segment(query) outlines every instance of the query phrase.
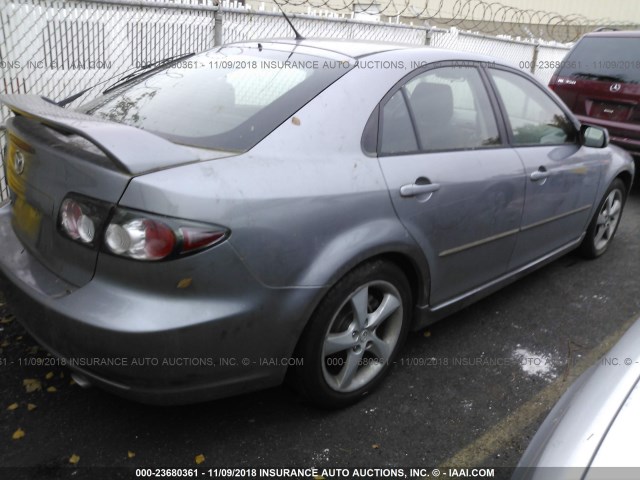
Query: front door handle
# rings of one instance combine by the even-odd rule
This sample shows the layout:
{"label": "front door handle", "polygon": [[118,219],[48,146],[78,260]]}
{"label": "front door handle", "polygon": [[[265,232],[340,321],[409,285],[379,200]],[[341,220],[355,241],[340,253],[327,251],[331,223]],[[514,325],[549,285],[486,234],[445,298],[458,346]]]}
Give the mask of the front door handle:
{"label": "front door handle", "polygon": [[428,194],[432,193],[440,189],[440,184],[435,183],[421,184],[413,184],[401,185],[400,192],[401,197],[409,197]]}
{"label": "front door handle", "polygon": [[531,173],[530,178],[533,182],[545,179],[550,176],[550,174],[544,166],[540,166],[538,170]]}

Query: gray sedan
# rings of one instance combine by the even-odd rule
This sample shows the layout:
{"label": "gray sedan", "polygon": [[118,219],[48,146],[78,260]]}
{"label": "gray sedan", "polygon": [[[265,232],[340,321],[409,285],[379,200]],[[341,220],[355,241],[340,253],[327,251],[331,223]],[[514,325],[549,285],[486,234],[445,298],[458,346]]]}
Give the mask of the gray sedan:
{"label": "gray sedan", "polygon": [[153,403],[184,403],[237,394],[280,384],[285,378],[310,400],[323,406],[342,406],[355,402],[378,385],[388,371],[409,330],[423,327],[576,248],[593,259],[610,247],[635,170],[628,154],[609,144],[607,130],[580,124],[557,97],[527,74],[486,57],[434,49],[333,41],[281,41],[236,43],[128,77],[77,110],[66,109],[33,95],[5,95],[0,100],[16,114],[8,123],[9,141],[5,161],[11,197],[0,209],[0,276],[4,293],[28,332],[85,381],[130,398]]}

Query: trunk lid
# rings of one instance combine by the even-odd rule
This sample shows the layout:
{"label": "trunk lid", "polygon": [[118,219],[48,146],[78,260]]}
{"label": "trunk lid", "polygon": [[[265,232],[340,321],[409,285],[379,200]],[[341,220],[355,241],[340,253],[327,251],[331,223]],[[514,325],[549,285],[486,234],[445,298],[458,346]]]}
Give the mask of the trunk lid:
{"label": "trunk lid", "polygon": [[558,77],[555,83],[552,87],[571,109],[577,114],[609,121],[628,122],[640,124],[640,110],[637,105],[640,100],[640,85],[636,84]]}
{"label": "trunk lid", "polygon": [[640,84],[614,82],[561,77],[557,77],[552,88],[578,117],[588,117],[587,121],[607,127],[612,137],[622,137],[640,141]]}
{"label": "trunk lid", "polygon": [[16,115],[7,122],[8,142],[5,159],[8,183],[12,204],[12,226],[25,248],[50,270],[69,283],[80,287],[93,277],[99,249],[90,248],[68,238],[57,229],[60,204],[71,193],[103,202],[108,206],[117,204],[132,177],[147,172],[212,158],[217,158],[228,154],[180,146],[140,129],[103,120],[61,108],[35,96],[11,95],[0,98]]}

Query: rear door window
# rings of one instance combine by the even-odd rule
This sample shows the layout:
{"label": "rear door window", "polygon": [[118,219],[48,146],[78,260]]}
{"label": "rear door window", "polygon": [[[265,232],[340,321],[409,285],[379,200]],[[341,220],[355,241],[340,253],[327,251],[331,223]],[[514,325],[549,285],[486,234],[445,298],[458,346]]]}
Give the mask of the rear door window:
{"label": "rear door window", "polygon": [[441,150],[470,149],[494,146],[500,144],[498,129],[489,98],[479,73],[475,67],[463,67],[454,66],[433,69],[417,76],[407,83],[406,87],[409,104],[415,119],[416,128],[423,151]]}
{"label": "rear door window", "polygon": [[392,155],[405,153],[476,149],[500,145],[501,141],[496,121],[487,91],[476,67],[445,66],[432,69],[414,76],[393,95],[382,107],[381,155]]}

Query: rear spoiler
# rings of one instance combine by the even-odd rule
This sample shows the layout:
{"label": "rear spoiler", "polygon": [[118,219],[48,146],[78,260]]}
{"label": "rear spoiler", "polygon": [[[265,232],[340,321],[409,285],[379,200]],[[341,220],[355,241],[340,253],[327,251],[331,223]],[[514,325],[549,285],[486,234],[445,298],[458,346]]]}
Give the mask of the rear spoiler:
{"label": "rear spoiler", "polygon": [[200,160],[200,156],[192,149],[178,145],[156,135],[134,127],[102,119],[60,107],[36,95],[0,95],[0,102],[6,105],[13,113],[39,122],[62,132],[81,136],[95,145],[107,155],[119,170],[129,174],[136,174]]}

